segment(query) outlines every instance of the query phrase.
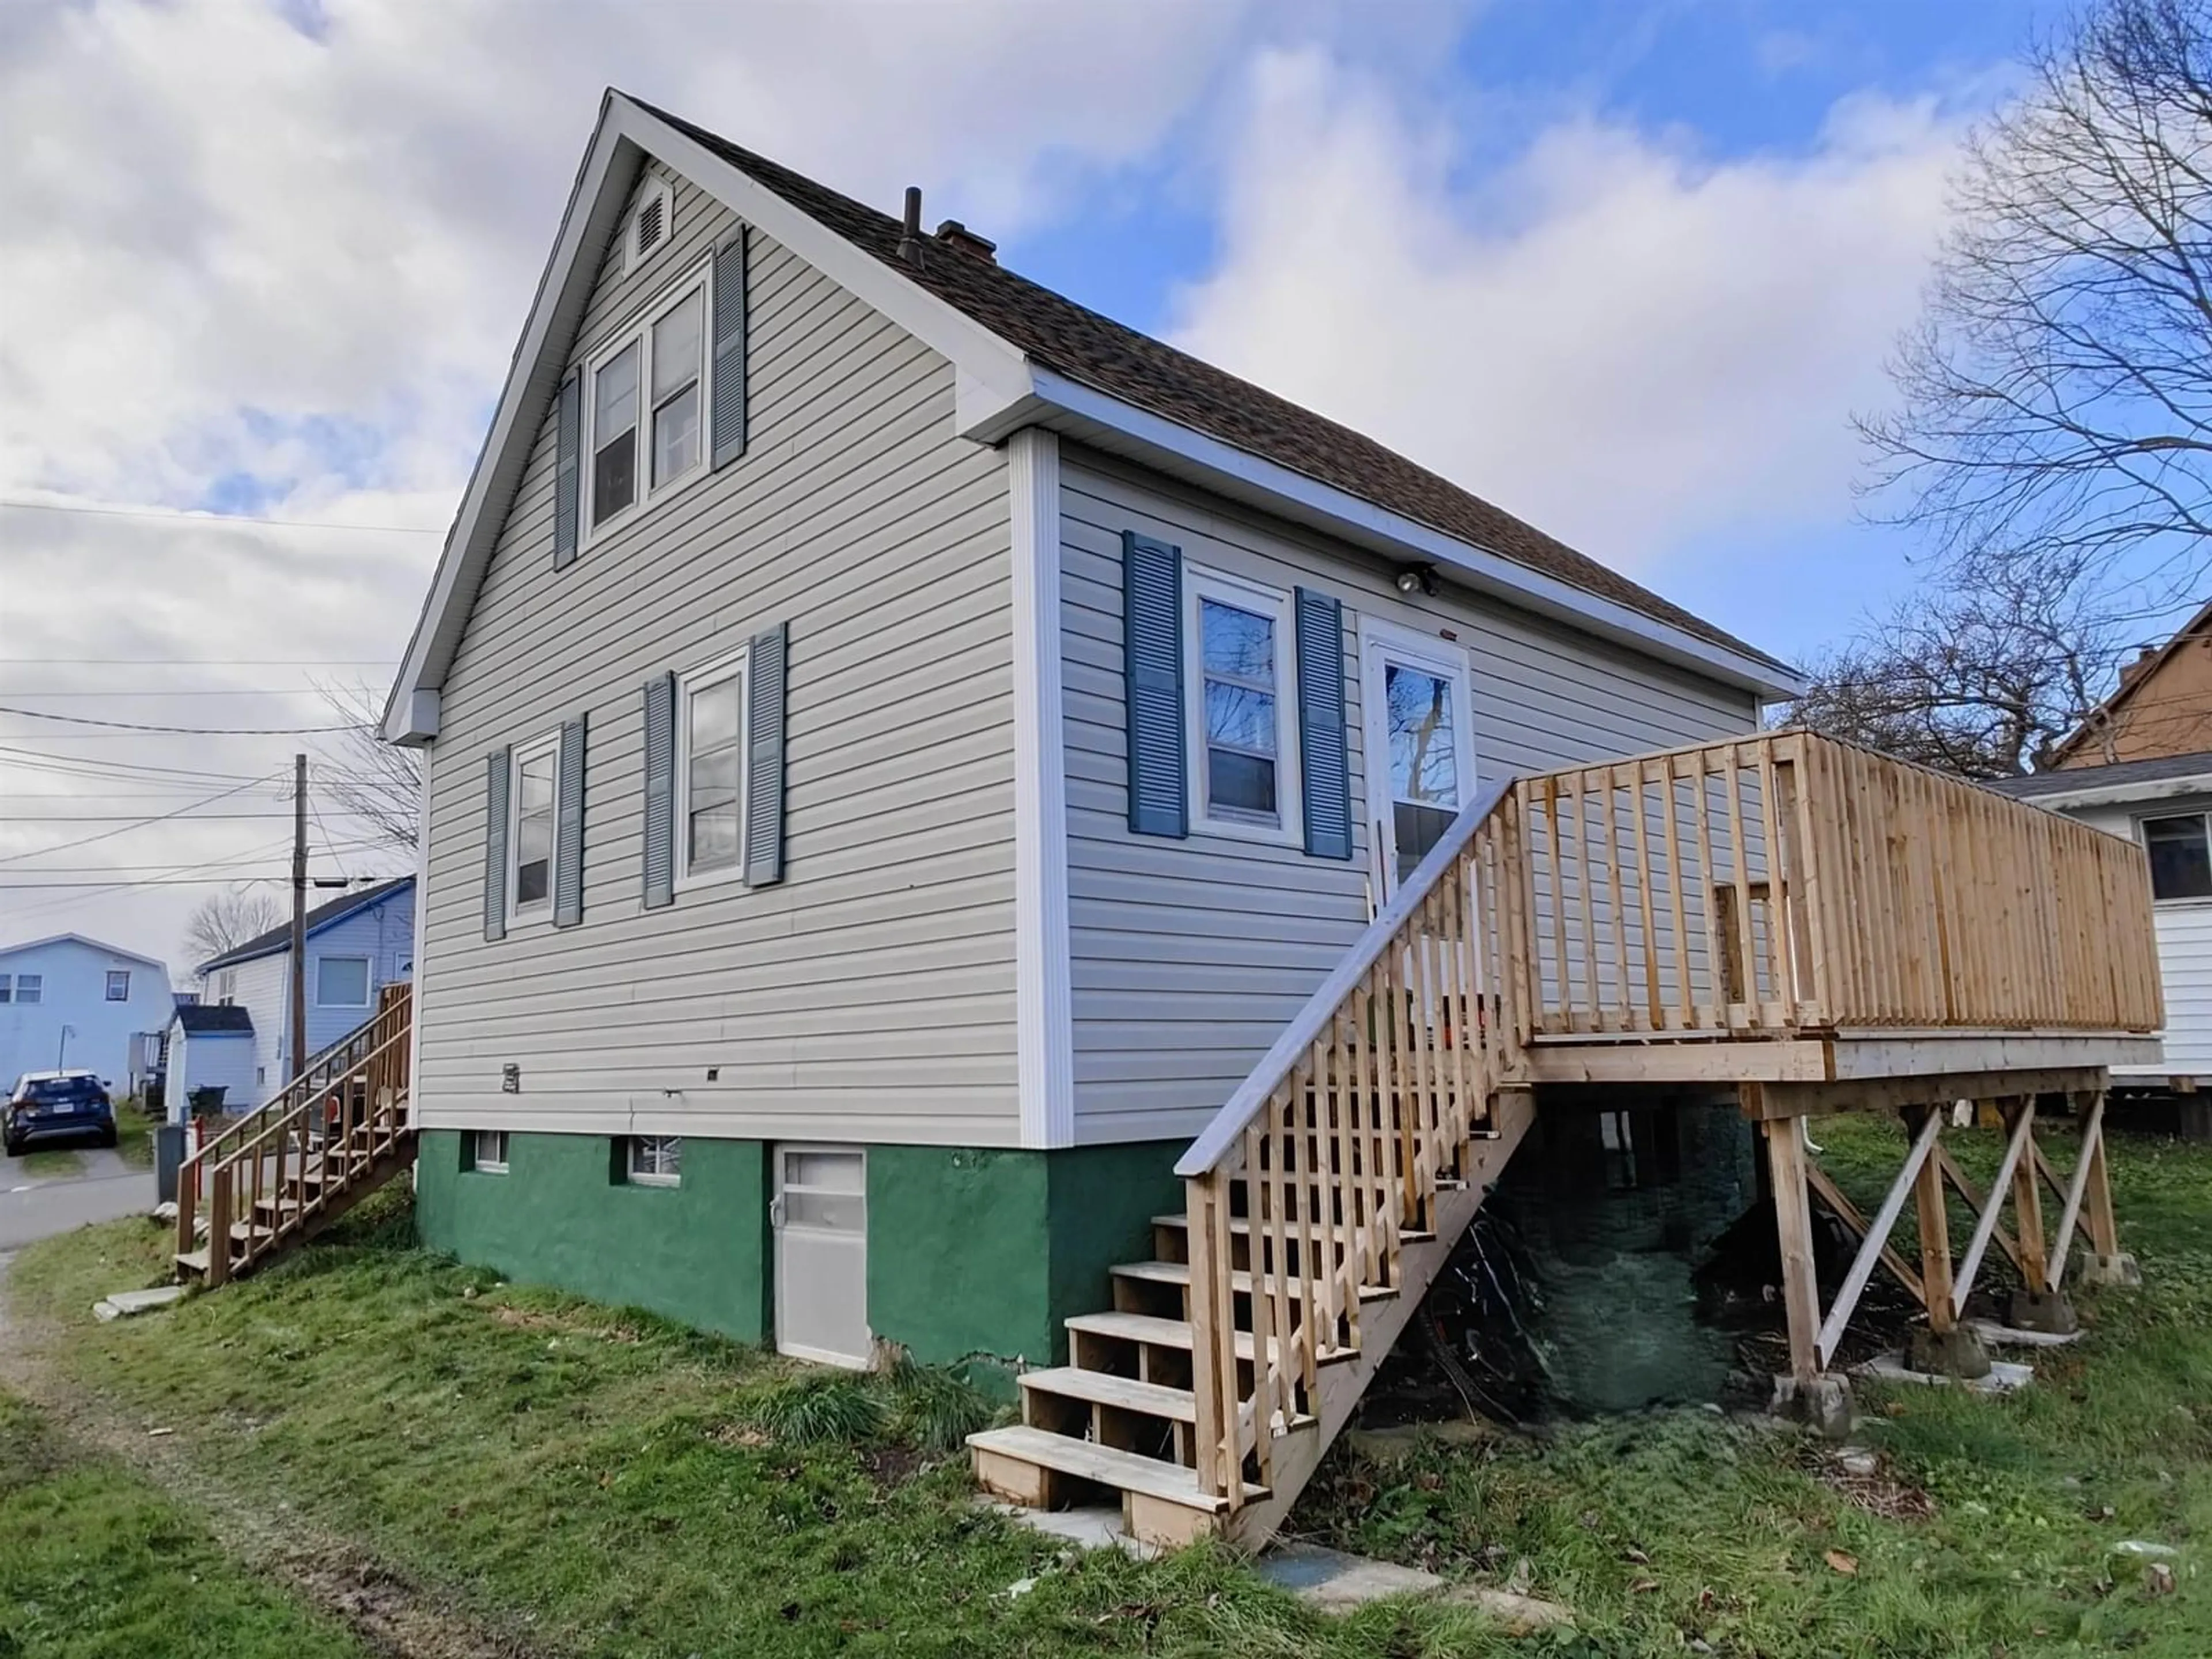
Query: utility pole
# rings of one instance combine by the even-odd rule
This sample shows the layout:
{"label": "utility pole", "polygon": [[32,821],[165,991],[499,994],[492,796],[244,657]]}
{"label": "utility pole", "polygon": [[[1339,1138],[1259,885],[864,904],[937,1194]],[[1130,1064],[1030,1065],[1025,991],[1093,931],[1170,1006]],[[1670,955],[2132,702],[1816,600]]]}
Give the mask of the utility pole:
{"label": "utility pole", "polygon": [[289,1036],[291,1052],[286,1070],[294,1075],[303,1067],[306,1058],[305,970],[304,966],[305,912],[307,889],[307,755],[295,754],[295,830],[292,870],[293,905],[290,928],[290,1006]]}

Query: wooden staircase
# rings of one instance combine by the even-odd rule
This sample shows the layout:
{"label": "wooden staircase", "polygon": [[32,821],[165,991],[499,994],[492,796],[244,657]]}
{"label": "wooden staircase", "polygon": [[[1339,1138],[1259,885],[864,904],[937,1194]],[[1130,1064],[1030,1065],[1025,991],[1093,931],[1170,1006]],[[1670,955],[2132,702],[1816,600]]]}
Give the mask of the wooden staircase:
{"label": "wooden staircase", "polygon": [[207,1141],[179,1168],[176,1276],[214,1286],[246,1273],[306,1241],[414,1163],[417,1137],[410,1115],[412,987],[400,984],[386,987],[372,1018],[316,1057],[270,1102]]}
{"label": "wooden staircase", "polygon": [[1068,1318],[1069,1364],[1021,1376],[1023,1423],[970,1437],[978,1481],[1016,1504],[1054,1509],[1102,1494],[1119,1497],[1126,1530],[1140,1541],[1174,1546],[1211,1534],[1256,1548],[1279,1528],[1527,1130],[1530,1097],[1514,1079],[1521,1030],[1510,973],[1479,982],[1477,963],[1511,961],[1500,948],[1528,899],[1512,851],[1520,821],[1509,784],[1499,784],[1468,806],[1177,1166],[1189,1195],[1186,1213],[1154,1218],[1154,1260],[1114,1269],[1112,1310]]}

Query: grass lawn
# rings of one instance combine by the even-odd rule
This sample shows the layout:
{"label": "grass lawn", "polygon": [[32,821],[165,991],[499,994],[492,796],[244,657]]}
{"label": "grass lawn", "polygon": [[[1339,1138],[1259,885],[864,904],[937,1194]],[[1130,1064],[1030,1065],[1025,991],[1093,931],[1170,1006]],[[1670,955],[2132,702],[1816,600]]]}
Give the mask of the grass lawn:
{"label": "grass lawn", "polygon": [[25,1178],[42,1180],[70,1177],[81,1174],[83,1169],[82,1158],[76,1150],[68,1147],[48,1147],[24,1152],[14,1160],[15,1167]]}
{"label": "grass lawn", "polygon": [[70,1448],[25,1402],[0,1389],[0,1655],[82,1659],[349,1659],[368,1653],[341,1625],[252,1577],[222,1553],[195,1519],[156,1487],[111,1463]]}
{"label": "grass lawn", "polygon": [[[924,1452],[906,1419],[862,1412],[849,1442],[807,1438],[783,1362],[638,1315],[514,1286],[412,1249],[399,1195],[374,1201],[326,1245],[160,1316],[96,1326],[86,1313],[97,1294],[160,1278],[168,1241],[140,1222],[90,1230],[27,1250],[9,1286],[18,1311],[62,1327],[46,1363],[132,1421],[174,1425],[178,1450],[207,1476],[350,1539],[474,1624],[543,1655],[894,1653],[1438,1656],[1536,1650],[1596,1659],[1705,1652],[1771,1659],[2117,1653],[2200,1659],[2212,1651],[2212,1151],[2120,1142],[2112,1155],[2125,1243],[2142,1258],[2147,1291],[2083,1304],[2092,1333],[2018,1399],[1985,1401],[1934,1389],[1868,1396],[1867,1442],[1883,1454],[1884,1476],[1858,1494],[1897,1518],[1863,1506],[1802,1440],[1690,1411],[1622,1419],[1473,1449],[1432,1446],[1386,1471],[1338,1449],[1293,1522],[1295,1530],[1492,1585],[1515,1581],[1576,1610],[1578,1630],[1516,1642],[1468,1609],[1395,1602],[1340,1621],[1320,1619],[1214,1551],[1141,1565],[1112,1552],[1078,1559],[970,1505],[963,1459]],[[1889,1128],[1872,1121],[1820,1125],[1832,1173],[1870,1199],[1902,1151]],[[2177,1593],[2153,1596],[2128,1539],[2174,1547]],[[1960,1135],[1967,1162],[1994,1159],[1993,1136]]]}
{"label": "grass lawn", "polygon": [[118,1139],[117,1151],[125,1162],[135,1168],[151,1169],[155,1158],[151,1131],[162,1119],[146,1111],[133,1100],[117,1103],[115,1114]]}

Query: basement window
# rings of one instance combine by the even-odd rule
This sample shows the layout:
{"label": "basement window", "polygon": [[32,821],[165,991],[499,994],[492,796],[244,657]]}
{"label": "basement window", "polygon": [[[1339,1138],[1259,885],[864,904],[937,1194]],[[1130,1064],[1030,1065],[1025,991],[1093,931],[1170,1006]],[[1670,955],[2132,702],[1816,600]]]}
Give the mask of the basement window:
{"label": "basement window", "polygon": [[478,1173],[501,1175],[508,1173],[508,1134],[504,1130],[477,1130],[471,1133],[468,1147],[468,1168]]}
{"label": "basement window", "polygon": [[2203,813],[2146,818],[2142,821],[2142,836],[2150,861],[2154,898],[2161,901],[2212,898],[2212,845],[2208,844],[2207,817]]}
{"label": "basement window", "polygon": [[626,1142],[626,1179],[632,1184],[676,1188],[680,1182],[682,1145],[681,1136],[635,1136]]}

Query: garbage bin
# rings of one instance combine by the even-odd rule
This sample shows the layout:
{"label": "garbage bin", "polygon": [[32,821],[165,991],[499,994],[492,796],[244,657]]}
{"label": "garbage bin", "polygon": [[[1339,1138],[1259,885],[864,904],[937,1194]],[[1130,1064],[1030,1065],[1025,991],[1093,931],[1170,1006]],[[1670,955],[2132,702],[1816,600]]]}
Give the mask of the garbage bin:
{"label": "garbage bin", "polygon": [[192,1115],[196,1116],[209,1116],[221,1115],[228,1085],[200,1085],[189,1091],[188,1100]]}
{"label": "garbage bin", "polygon": [[155,1144],[157,1201],[173,1201],[177,1196],[179,1170],[185,1157],[186,1127],[180,1123],[164,1123],[156,1126],[153,1132]]}

